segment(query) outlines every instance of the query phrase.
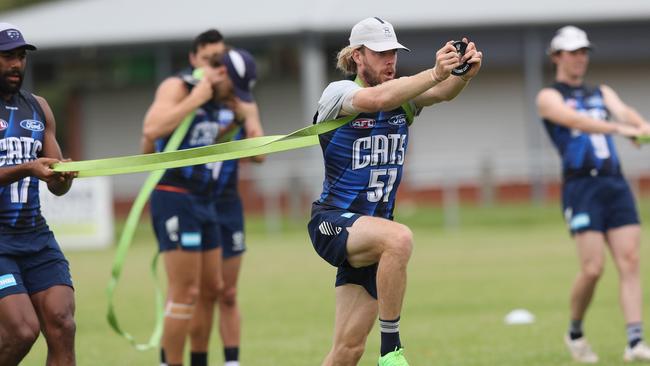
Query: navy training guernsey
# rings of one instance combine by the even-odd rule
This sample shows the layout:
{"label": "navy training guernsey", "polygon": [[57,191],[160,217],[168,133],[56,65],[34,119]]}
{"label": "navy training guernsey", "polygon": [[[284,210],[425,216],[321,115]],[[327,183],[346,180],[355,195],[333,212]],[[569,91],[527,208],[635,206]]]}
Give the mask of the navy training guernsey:
{"label": "navy training guernsey", "polygon": [[[46,121],[44,113],[35,97],[31,94],[22,90],[18,93],[14,94],[8,102],[0,97],[0,168],[15,166],[35,160],[42,155]],[[0,232],[23,232],[36,231],[46,226],[45,219],[41,216],[39,194],[39,178],[28,176],[22,179],[5,186],[0,186]]]}
{"label": "navy training guernsey", "polygon": [[[621,167],[612,136],[608,134],[590,133],[568,128],[544,119],[544,125],[549,136],[560,154],[562,161],[563,177],[565,181],[574,178],[588,176],[621,176]],[[579,113],[584,114],[592,118],[607,121],[610,117],[610,112],[605,106],[602,93],[600,88],[583,85],[579,87],[574,87],[558,82],[551,86],[563,96],[565,104],[574,109]]]}
{"label": "navy training guernsey", "polygon": [[[215,163],[214,168],[218,172],[213,191],[217,201],[229,201],[239,199],[238,184],[238,175],[239,159],[233,159]],[[220,131],[225,131],[235,129],[234,134],[231,141],[245,139],[245,131],[243,127],[239,126],[235,119],[235,113],[227,109],[230,113],[224,112],[219,120],[220,127]]]}
{"label": "navy training guernsey", "polygon": [[[214,144],[219,132],[219,120],[225,115],[231,114],[232,112],[220,104],[210,100],[198,108],[189,128],[180,145],[178,150],[206,146]],[[212,194],[212,187],[219,170],[214,168],[216,163],[207,163],[198,165],[167,169],[159,182],[160,185],[168,185],[183,188],[194,194],[208,196]],[[187,69],[180,72],[177,76],[183,80],[190,92],[195,81],[192,77],[192,69]],[[171,135],[155,140],[156,151],[160,152],[164,149]]]}
{"label": "navy training guernsey", "polygon": [[[354,120],[339,128],[319,136],[325,164],[325,176],[322,193],[317,203],[361,214],[392,219],[397,189],[401,180],[403,167],[408,143],[409,119],[412,114],[407,109],[415,110],[413,103],[408,103],[393,110],[359,114]],[[343,102],[348,94],[354,92],[360,88],[356,83],[347,80],[332,83],[326,88],[320,100],[316,123],[338,117]]]}

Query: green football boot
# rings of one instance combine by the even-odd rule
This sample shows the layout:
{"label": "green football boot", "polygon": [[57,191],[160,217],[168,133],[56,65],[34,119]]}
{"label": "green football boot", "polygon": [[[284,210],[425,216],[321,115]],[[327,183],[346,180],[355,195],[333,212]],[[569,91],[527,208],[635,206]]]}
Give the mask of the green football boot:
{"label": "green football boot", "polygon": [[408,362],[404,356],[404,348],[399,348],[392,352],[388,353],[382,357],[379,358],[378,362],[378,366],[409,366]]}

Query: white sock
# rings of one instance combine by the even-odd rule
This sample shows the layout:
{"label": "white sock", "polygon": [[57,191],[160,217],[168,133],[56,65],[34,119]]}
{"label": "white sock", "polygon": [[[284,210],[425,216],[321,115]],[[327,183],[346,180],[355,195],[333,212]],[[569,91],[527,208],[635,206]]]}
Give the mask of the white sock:
{"label": "white sock", "polygon": [[225,363],[224,366],[240,366],[240,365],[239,361],[229,361]]}

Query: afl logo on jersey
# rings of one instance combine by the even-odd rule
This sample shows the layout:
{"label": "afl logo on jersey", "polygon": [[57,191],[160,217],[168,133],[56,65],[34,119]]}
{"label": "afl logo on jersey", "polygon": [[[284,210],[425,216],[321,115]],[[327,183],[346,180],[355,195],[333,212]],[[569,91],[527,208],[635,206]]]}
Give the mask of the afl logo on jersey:
{"label": "afl logo on jersey", "polygon": [[357,119],[349,123],[352,128],[359,129],[370,129],[375,127],[376,123],[377,122],[373,119],[361,118],[362,119]]}
{"label": "afl logo on jersey", "polygon": [[388,122],[390,125],[401,126],[399,125],[404,125],[406,122],[406,118],[405,114],[398,114],[400,115],[393,116],[389,118]]}
{"label": "afl logo on jersey", "polygon": [[27,120],[23,120],[20,122],[20,126],[25,129],[32,131],[38,132],[44,130],[44,125],[41,121],[28,119]]}
{"label": "afl logo on jersey", "polygon": [[8,124],[5,120],[1,119],[0,120],[0,131],[6,130],[8,128]]}

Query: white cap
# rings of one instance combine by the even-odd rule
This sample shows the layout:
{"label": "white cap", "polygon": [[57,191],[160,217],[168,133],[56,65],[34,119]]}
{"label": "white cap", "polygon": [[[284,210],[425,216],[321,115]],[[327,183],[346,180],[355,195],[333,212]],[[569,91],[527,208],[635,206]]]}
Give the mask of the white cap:
{"label": "white cap", "polygon": [[410,50],[397,42],[397,38],[392,25],[388,22],[377,17],[370,18],[367,18],[355,24],[351,31],[350,39],[350,46],[360,46],[362,45],[376,52],[381,52],[389,50],[398,49]]}
{"label": "white cap", "polygon": [[574,51],[583,48],[592,48],[592,45],[587,36],[586,32],[581,29],[574,26],[569,25],[561,28],[556,32],[556,34],[551,41],[549,49],[549,53],[553,53],[559,51]]}

